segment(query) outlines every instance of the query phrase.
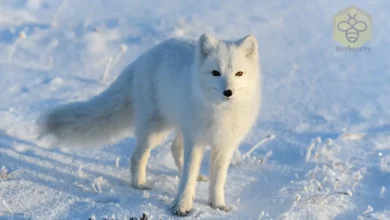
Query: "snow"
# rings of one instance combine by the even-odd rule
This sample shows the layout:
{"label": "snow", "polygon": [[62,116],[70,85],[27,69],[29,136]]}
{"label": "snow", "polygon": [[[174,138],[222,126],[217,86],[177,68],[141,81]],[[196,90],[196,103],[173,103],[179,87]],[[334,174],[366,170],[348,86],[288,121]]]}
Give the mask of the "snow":
{"label": "snow", "polygon": [[[0,219],[87,219],[93,216],[97,219],[141,217],[145,213],[151,219],[175,219],[170,210],[179,179],[169,148],[170,139],[152,153],[148,167],[148,181],[153,189],[149,191],[139,191],[129,187],[130,175],[128,164],[135,140],[131,138],[100,149],[72,149],[50,148],[48,143],[36,139],[35,121],[41,112],[59,104],[86,99],[104,90],[119,74],[121,70],[143,52],[167,38],[177,36],[199,37],[203,32],[209,32],[222,39],[236,39],[250,33],[258,37],[264,81],[263,108],[258,122],[241,146],[229,171],[225,197],[234,210],[227,213],[212,209],[207,205],[208,182],[198,182],[194,211],[188,218],[217,219],[390,219],[390,65],[389,14],[390,1],[345,0],[341,1],[318,0],[230,1],[168,1],[86,0],[1,0],[0,6],[0,116]],[[332,38],[333,15],[353,4],[372,15],[374,30],[373,39],[367,44],[372,50],[364,52],[336,52],[337,43]],[[202,167],[202,173],[208,173],[208,153]],[[275,138],[256,146],[266,136]]]}

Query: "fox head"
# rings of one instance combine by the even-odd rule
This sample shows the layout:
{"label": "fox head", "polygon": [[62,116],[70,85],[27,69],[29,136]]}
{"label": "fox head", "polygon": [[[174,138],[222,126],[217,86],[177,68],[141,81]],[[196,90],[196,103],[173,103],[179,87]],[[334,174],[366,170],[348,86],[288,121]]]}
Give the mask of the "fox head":
{"label": "fox head", "polygon": [[196,53],[196,70],[193,75],[195,84],[194,87],[196,95],[206,104],[212,105],[238,103],[242,102],[247,103],[251,101],[258,94],[260,81],[258,47],[257,40],[253,35],[249,35],[237,41],[221,41],[208,34],[204,34],[199,38]]}

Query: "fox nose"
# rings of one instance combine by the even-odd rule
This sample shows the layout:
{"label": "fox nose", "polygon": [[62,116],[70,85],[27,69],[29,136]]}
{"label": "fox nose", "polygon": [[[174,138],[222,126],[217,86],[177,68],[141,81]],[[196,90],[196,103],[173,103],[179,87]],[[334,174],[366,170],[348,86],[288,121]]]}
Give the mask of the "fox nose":
{"label": "fox nose", "polygon": [[224,96],[229,97],[233,95],[233,94],[232,90],[225,90],[223,93]]}

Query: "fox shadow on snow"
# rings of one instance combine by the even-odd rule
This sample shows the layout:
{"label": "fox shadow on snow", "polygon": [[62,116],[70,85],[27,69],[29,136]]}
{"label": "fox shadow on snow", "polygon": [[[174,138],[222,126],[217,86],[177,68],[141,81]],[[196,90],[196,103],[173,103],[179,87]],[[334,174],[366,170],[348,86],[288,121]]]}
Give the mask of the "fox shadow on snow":
{"label": "fox shadow on snow", "polygon": [[[0,160],[10,173],[10,178],[2,181],[17,181],[22,179],[28,181],[62,192],[65,194],[70,194],[82,199],[76,203],[90,202],[99,203],[118,203],[122,206],[136,207],[143,203],[149,203],[154,206],[160,207],[164,209],[168,208],[166,202],[156,199],[145,198],[142,191],[131,188],[129,183],[130,179],[130,173],[128,166],[122,166],[118,169],[126,169],[127,177],[119,177],[95,170],[91,170],[87,168],[82,168],[82,172],[86,174],[89,178],[83,178],[79,177],[77,172],[80,167],[78,164],[86,163],[91,164],[109,164],[114,167],[114,161],[105,161],[70,153],[60,151],[59,149],[46,149],[40,147],[35,143],[11,136],[0,130],[0,148],[4,153],[0,154]],[[93,179],[101,176],[109,184],[109,188],[113,188],[115,192],[111,192],[102,185],[102,192],[95,193],[91,186]],[[70,159],[73,163],[68,163],[46,156],[41,156],[46,154],[51,155],[55,155],[56,158],[63,158],[65,162]],[[27,146],[24,150],[16,150],[13,146],[16,144]],[[152,176],[161,175],[159,171],[149,169],[148,171]],[[128,146],[128,140],[126,143],[129,156],[134,147]],[[174,175],[173,170],[167,170],[163,175]],[[77,182],[85,186],[82,188],[73,185]],[[55,181],[48,180],[44,177],[55,177]],[[37,159],[39,163],[30,162]],[[50,164],[45,167],[40,164]],[[133,213],[137,216],[143,213]],[[16,171],[19,171],[14,175],[11,173]],[[168,197],[176,196],[173,194]],[[59,167],[62,169],[55,169]]]}

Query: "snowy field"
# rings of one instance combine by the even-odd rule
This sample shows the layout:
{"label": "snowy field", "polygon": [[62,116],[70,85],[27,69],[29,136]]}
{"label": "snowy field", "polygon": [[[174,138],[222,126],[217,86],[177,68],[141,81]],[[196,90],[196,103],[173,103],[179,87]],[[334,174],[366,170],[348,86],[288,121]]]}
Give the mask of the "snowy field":
{"label": "snowy field", "polygon": [[[153,152],[148,167],[148,181],[153,189],[149,191],[138,191],[130,187],[129,157],[134,148],[135,139],[130,138],[100,149],[75,149],[49,148],[48,143],[36,140],[35,120],[43,111],[60,104],[87,99],[105,89],[119,74],[121,70],[143,52],[167,38],[178,36],[198,37],[206,31],[222,39],[237,39],[251,32],[258,38],[264,82],[263,106],[258,122],[240,147],[241,157],[237,156],[229,170],[226,188],[227,201],[234,209],[227,213],[210,208],[207,203],[208,183],[199,182],[193,211],[187,219],[390,219],[390,21],[390,1],[384,0],[359,1],[303,0],[191,1],[67,0],[0,0],[0,219],[77,219],[86,220],[93,216],[97,219],[110,218],[120,219],[139,218],[145,213],[150,219],[175,219],[170,210],[179,179],[169,147],[169,139]],[[336,52],[337,43],[332,39],[333,16],[353,3],[373,16],[373,39],[366,44],[372,49],[368,52]],[[268,134],[275,137],[248,154],[249,150]],[[201,168],[203,173],[208,173],[207,154]],[[101,80],[105,72],[108,76],[105,81]]]}

